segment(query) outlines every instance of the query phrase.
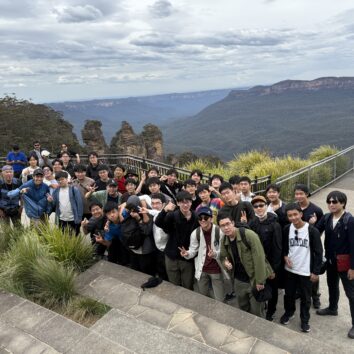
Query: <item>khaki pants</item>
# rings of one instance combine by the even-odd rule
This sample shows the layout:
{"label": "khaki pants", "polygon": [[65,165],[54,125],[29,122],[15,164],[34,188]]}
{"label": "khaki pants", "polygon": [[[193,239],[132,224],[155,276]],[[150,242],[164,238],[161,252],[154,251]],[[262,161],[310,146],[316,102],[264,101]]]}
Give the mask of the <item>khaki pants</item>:
{"label": "khaki pants", "polygon": [[238,302],[239,308],[244,311],[248,312],[255,315],[259,317],[264,317],[264,310],[265,304],[262,302],[257,302],[254,297],[252,293],[252,288],[249,282],[244,282],[237,280],[239,279],[234,279],[234,288]]}
{"label": "khaki pants", "polygon": [[194,276],[194,262],[192,261],[183,260],[179,259],[175,260],[170,259],[169,257],[165,255],[165,263],[168,280],[172,283],[184,287],[188,289],[193,290]]}
{"label": "khaki pants", "polygon": [[214,298],[219,301],[223,301],[224,297],[224,289],[223,278],[221,273],[217,274],[211,274],[203,272],[202,273],[198,283],[199,292],[203,295],[208,296],[210,295],[209,287],[210,283],[211,283],[214,294]]}

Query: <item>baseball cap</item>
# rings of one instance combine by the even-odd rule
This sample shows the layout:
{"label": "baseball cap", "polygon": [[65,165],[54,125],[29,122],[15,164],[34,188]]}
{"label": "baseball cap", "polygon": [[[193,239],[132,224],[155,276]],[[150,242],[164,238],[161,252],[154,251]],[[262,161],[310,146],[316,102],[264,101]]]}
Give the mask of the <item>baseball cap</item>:
{"label": "baseball cap", "polygon": [[254,197],[251,201],[252,205],[256,203],[257,202],[262,202],[266,204],[267,204],[267,201],[265,197],[261,195],[258,195]]}
{"label": "baseball cap", "polygon": [[197,212],[197,216],[204,215],[208,215],[206,216],[212,217],[213,215],[212,210],[208,207],[202,207],[200,208],[199,208]]}
{"label": "baseball cap", "polygon": [[113,179],[111,179],[107,182],[107,186],[118,186],[117,182]]}
{"label": "baseball cap", "polygon": [[33,176],[42,175],[43,177],[44,173],[43,170],[40,168],[36,169],[33,173]]}
{"label": "baseball cap", "polygon": [[2,167],[2,171],[13,171],[13,167],[9,165],[5,165]]}

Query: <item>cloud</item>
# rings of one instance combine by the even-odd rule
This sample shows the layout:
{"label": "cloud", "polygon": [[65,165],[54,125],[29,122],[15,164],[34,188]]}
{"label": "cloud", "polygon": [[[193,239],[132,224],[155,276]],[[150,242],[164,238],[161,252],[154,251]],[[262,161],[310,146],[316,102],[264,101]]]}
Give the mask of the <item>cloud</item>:
{"label": "cloud", "polygon": [[156,18],[163,18],[171,16],[174,12],[175,11],[172,5],[169,1],[165,0],[159,0],[149,7],[151,15]]}
{"label": "cloud", "polygon": [[83,6],[71,6],[65,7],[61,9],[55,9],[54,12],[57,16],[59,22],[70,23],[96,21],[102,18],[103,16],[102,12],[94,6],[90,5],[85,5]]}
{"label": "cloud", "polygon": [[168,38],[157,33],[152,33],[144,35],[130,41],[131,44],[138,46],[142,46],[162,48],[169,47],[174,47],[176,44],[172,37]]}

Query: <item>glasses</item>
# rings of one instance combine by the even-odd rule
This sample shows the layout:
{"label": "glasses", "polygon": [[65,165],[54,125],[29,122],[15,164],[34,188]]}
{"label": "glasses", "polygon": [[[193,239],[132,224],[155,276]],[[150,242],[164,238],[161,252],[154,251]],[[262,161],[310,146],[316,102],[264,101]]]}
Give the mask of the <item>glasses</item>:
{"label": "glasses", "polygon": [[263,203],[259,204],[254,204],[253,207],[256,208],[262,208],[266,205]]}
{"label": "glasses", "polygon": [[298,241],[299,240],[298,235],[298,230],[295,230],[295,241]]}
{"label": "glasses", "polygon": [[210,218],[212,217],[205,215],[201,215],[203,216],[199,216],[198,219],[200,221],[206,221]]}
{"label": "glasses", "polygon": [[329,200],[328,199],[327,204],[338,204],[339,203],[338,200]]}

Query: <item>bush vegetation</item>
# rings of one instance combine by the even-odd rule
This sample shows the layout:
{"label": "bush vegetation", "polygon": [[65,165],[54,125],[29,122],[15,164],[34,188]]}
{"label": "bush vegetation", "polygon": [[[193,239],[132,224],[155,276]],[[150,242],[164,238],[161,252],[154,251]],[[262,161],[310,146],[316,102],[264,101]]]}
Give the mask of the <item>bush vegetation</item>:
{"label": "bush vegetation", "polygon": [[91,324],[109,310],[109,307],[90,299],[79,296],[76,290],[75,283],[78,272],[86,270],[93,262],[93,250],[90,242],[83,237],[70,237],[68,233],[62,231],[56,226],[45,224],[37,228],[17,229],[4,225],[0,226],[0,288],[12,292],[69,317],[83,324]]}
{"label": "bush vegetation", "polygon": [[[269,153],[265,151],[261,151],[253,150],[249,152],[235,155],[234,159],[224,164],[220,163],[216,165],[207,160],[199,159],[193,161],[185,165],[184,168],[191,170],[197,168],[204,172],[205,175],[216,173],[220,174],[226,179],[233,175],[246,175],[253,179],[270,175],[273,182],[279,177],[307,166],[314,162],[319,161],[340,151],[335,147],[324,145],[311,151],[307,158],[303,159],[299,157],[288,155],[281,157],[274,157]],[[321,174],[322,178],[327,177],[330,173],[329,168],[324,168]],[[316,179],[320,178],[320,176],[314,176],[313,182],[315,186],[317,184]],[[341,165],[346,164],[343,161]]]}

